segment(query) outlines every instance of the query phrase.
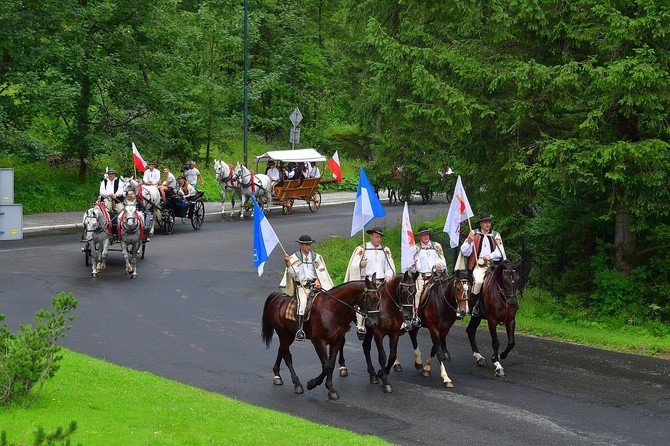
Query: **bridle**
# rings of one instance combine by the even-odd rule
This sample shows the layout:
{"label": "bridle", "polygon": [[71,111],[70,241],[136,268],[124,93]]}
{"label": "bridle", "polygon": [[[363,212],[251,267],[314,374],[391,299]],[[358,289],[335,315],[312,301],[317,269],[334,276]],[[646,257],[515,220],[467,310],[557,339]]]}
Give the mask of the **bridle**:
{"label": "bridle", "polygon": [[[101,222],[101,217],[105,218],[101,213],[97,214],[95,209],[91,209],[87,210],[85,220],[84,226],[85,232],[101,233],[106,230],[106,222]],[[90,220],[94,220],[95,227],[93,229],[90,225]]]}

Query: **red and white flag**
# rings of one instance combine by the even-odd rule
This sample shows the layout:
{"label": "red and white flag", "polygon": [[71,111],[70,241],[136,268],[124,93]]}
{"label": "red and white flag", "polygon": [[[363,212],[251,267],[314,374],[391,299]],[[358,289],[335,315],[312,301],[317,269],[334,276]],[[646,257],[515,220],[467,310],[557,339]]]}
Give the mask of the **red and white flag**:
{"label": "red and white flag", "polygon": [[459,243],[460,233],[460,223],[474,216],[461,181],[461,178],[459,174],[445,224],[443,231],[449,234],[451,248],[457,247]]}
{"label": "red and white flag", "polygon": [[134,165],[136,169],[143,173],[146,169],[147,164],[142,157],[139,152],[134,143],[135,142],[131,142],[133,154],[133,159]]}
{"label": "red and white flag", "polygon": [[339,183],[342,183],[342,176],[340,164],[339,159],[338,152],[337,150],[329,161],[327,165],[328,169],[329,167],[333,173],[333,177],[336,178]]}
{"label": "red and white flag", "polygon": [[414,264],[414,256],[416,252],[416,248],[414,236],[409,217],[407,201],[405,204],[402,220],[401,239],[401,272],[404,273]]}

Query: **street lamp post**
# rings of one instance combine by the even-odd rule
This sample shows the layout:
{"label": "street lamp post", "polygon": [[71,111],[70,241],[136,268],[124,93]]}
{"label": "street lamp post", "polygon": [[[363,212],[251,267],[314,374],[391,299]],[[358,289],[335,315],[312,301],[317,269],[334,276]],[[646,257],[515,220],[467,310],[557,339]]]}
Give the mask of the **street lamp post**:
{"label": "street lamp post", "polygon": [[244,46],[243,93],[243,138],[244,163],[245,167],[248,163],[248,0],[244,0]]}

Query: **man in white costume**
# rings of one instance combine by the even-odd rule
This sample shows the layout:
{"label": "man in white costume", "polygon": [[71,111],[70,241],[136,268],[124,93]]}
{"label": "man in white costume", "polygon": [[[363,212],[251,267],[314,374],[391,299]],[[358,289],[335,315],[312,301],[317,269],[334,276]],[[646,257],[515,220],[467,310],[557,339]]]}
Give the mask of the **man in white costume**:
{"label": "man in white costume", "polygon": [[417,327],[421,327],[421,322],[418,316],[418,308],[423,294],[427,284],[431,284],[436,279],[443,274],[447,274],[447,268],[443,250],[441,244],[431,240],[430,229],[425,226],[421,226],[415,235],[419,238],[419,243],[416,244],[416,251],[413,257],[414,262],[410,269],[411,272],[418,272],[419,276],[417,280],[417,291],[414,297],[414,315],[411,322],[412,326]]}

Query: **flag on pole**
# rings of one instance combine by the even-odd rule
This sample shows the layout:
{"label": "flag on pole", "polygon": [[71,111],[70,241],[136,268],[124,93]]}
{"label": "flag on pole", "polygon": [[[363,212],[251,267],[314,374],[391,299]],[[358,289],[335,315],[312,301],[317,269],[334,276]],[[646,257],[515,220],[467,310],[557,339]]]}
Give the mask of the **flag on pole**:
{"label": "flag on pole", "polygon": [[414,255],[416,252],[416,248],[414,236],[409,217],[408,206],[406,201],[402,218],[401,241],[401,272],[404,273],[414,264]]}
{"label": "flag on pole", "polygon": [[351,237],[361,230],[373,219],[386,216],[385,211],[366,175],[363,167],[361,167],[358,187],[352,221]]}
{"label": "flag on pole", "polygon": [[449,234],[451,248],[457,247],[459,243],[460,231],[460,223],[474,216],[466,195],[465,190],[462,185],[461,178],[459,174],[445,224],[443,231]]}
{"label": "flag on pole", "polygon": [[339,160],[338,151],[336,151],[328,163],[327,166],[333,173],[333,177],[336,178],[339,183],[342,183],[342,176],[340,164]]}
{"label": "flag on pole", "polygon": [[142,157],[134,143],[135,142],[131,142],[133,154],[133,159],[134,165],[136,169],[143,173],[146,169],[147,164]]}
{"label": "flag on pole", "polygon": [[253,256],[254,264],[258,269],[258,274],[260,277],[263,273],[264,265],[272,251],[279,242],[279,240],[269,222],[253,196],[251,196],[254,208],[254,254]]}

